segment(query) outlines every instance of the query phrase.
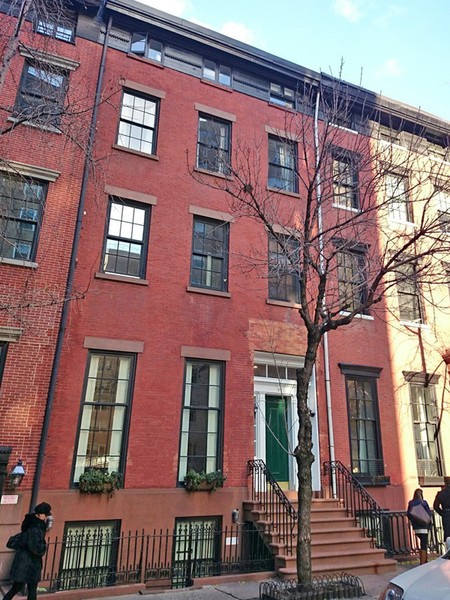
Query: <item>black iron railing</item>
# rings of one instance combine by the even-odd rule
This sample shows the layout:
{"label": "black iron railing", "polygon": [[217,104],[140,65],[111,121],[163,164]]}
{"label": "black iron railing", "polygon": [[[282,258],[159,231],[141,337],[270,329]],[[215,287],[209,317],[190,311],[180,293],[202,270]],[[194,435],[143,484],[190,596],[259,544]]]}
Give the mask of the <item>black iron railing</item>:
{"label": "black iron railing", "polygon": [[252,460],[248,462],[248,474],[251,475],[251,500],[257,503],[257,509],[260,513],[259,522],[265,522],[266,529],[279,544],[284,545],[284,553],[288,555],[295,555],[296,524],[298,519],[297,512],[276,481],[262,460]]}
{"label": "black iron railing", "polygon": [[274,560],[270,551],[264,544],[259,533],[253,525],[236,525],[220,530],[213,526],[192,526],[187,524],[174,530],[153,530],[150,534],[144,531],[117,535],[109,532],[99,533],[85,529],[61,539],[50,540],[44,562],[40,587],[52,592],[75,589],[92,588],[139,583],[171,588],[192,586],[193,579],[235,573],[274,571]]}
{"label": "black iron railing", "polygon": [[[336,496],[342,503],[347,512],[363,530],[365,535],[373,540],[374,546],[384,549],[389,556],[405,556],[416,553],[418,549],[417,539],[411,527],[406,511],[390,511],[382,508],[346,467],[338,461],[323,463],[323,484],[333,490]],[[429,551],[441,554],[444,550],[443,535],[439,518],[433,515],[432,523],[429,531],[428,542]]]}

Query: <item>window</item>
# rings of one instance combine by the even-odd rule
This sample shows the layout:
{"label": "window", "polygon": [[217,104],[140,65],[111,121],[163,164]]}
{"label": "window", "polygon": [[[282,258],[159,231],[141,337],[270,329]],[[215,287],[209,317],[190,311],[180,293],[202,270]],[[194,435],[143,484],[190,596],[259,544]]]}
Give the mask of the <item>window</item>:
{"label": "window", "polygon": [[109,206],[106,237],[103,258],[103,272],[112,273],[141,278],[145,278],[150,212],[150,207],[130,201],[111,197]]}
{"label": "window", "polygon": [[[363,251],[357,251],[349,249],[344,249],[337,252],[339,301],[341,306],[341,311],[353,311],[365,303],[367,296],[366,265],[365,255]],[[367,312],[363,311],[364,315]]]}
{"label": "window", "polygon": [[0,385],[1,385],[3,373],[6,361],[6,357],[8,348],[8,343],[4,341],[0,341]]}
{"label": "window", "polygon": [[70,522],[65,524],[63,551],[61,559],[61,567],[58,576],[58,591],[74,589],[103,587],[116,584],[115,577],[118,552],[118,546],[120,538],[120,521],[98,521]]}
{"label": "window", "polygon": [[398,301],[399,305],[399,318],[403,321],[423,323],[423,312],[421,298],[417,264],[413,263],[409,263],[400,266],[397,270],[396,280]]}
{"label": "window", "polygon": [[221,468],[219,452],[221,440],[222,414],[224,367],[223,363],[192,360],[187,360],[185,368],[185,384],[181,432],[179,469],[178,480],[183,481],[188,470],[211,472]]}
{"label": "window", "polygon": [[450,194],[443,190],[439,190],[437,194],[438,208],[438,216],[442,232],[446,234],[450,234]]}
{"label": "window", "polygon": [[35,260],[39,230],[47,191],[47,184],[42,182],[24,177],[13,176],[0,172],[0,257],[31,261]]}
{"label": "window", "polygon": [[269,237],[269,255],[268,259],[269,271],[269,299],[284,301],[299,303],[299,245],[297,239],[292,239],[287,236],[279,236],[278,239],[271,235]]}
{"label": "window", "polygon": [[298,191],[297,174],[297,146],[295,143],[286,141],[273,136],[269,136],[268,149],[268,166],[269,170],[268,175],[268,186],[271,188],[277,188],[286,191],[295,193]]}
{"label": "window", "polygon": [[76,19],[76,14],[66,10],[59,9],[57,14],[49,14],[45,16],[41,14],[36,15],[34,27],[36,32],[66,42],[73,42],[75,37]]}
{"label": "window", "polygon": [[231,69],[226,66],[218,64],[213,61],[205,59],[204,61],[202,74],[203,78],[220,84],[226,86],[231,86]]}
{"label": "window", "polygon": [[199,114],[197,150],[197,167],[209,171],[225,174],[229,173],[231,150],[231,124],[227,122],[205,114]]}
{"label": "window", "polygon": [[130,51],[132,53],[161,63],[163,59],[163,46],[161,42],[153,39],[148,35],[144,33],[134,33],[132,37]]}
{"label": "window", "polygon": [[408,182],[407,178],[404,176],[393,174],[387,174],[385,177],[385,187],[386,199],[389,205],[390,218],[395,221],[407,223],[412,223],[413,219],[411,204],[408,198],[407,188]]}
{"label": "window", "polygon": [[270,102],[279,106],[286,107],[293,109],[295,108],[295,94],[293,89],[284,86],[276,83],[271,83],[269,90],[269,100]]}
{"label": "window", "polygon": [[439,417],[436,400],[435,386],[429,384],[426,388],[425,384],[410,383],[410,391],[412,415],[417,466],[419,476],[432,477],[442,477],[443,473],[442,464],[440,456],[440,448],[438,430]]}
{"label": "window", "polygon": [[228,252],[229,224],[224,222],[202,217],[194,216],[193,246],[191,270],[191,285],[221,291],[227,291],[228,287]]}
{"label": "window", "polygon": [[85,384],[77,449],[75,461],[74,479],[77,483],[81,473],[90,468],[97,468],[109,472],[122,472],[125,461],[124,454],[128,429],[129,413],[134,376],[135,364],[135,355],[127,354],[90,352],[88,359],[87,379]]}
{"label": "window", "polygon": [[342,208],[353,209],[359,209],[358,186],[358,174],[355,162],[352,157],[341,153],[333,156],[333,184],[334,204]]}
{"label": "window", "polygon": [[25,61],[14,111],[16,119],[39,122],[45,125],[58,126],[64,109],[64,102],[67,89],[68,77],[66,72],[54,66],[40,62],[36,63],[29,61]]}
{"label": "window", "polygon": [[359,367],[347,368],[340,364],[341,370],[345,376],[349,420],[352,473],[359,479],[364,479],[374,483],[373,477],[384,476],[384,463],[381,450],[380,431],[380,424],[378,408],[376,379],[379,375],[380,369]]}
{"label": "window", "polygon": [[136,92],[124,90],[121,109],[117,144],[130,149],[147,154],[154,155],[156,152],[157,132],[157,128],[159,108],[159,100]]}

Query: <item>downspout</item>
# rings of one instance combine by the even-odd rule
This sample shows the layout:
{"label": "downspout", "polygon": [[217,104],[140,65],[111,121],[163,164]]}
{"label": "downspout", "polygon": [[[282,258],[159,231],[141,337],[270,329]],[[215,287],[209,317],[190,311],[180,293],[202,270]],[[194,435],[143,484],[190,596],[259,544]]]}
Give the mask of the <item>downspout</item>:
{"label": "downspout", "polygon": [[[94,141],[99,107],[101,99],[101,94],[109,37],[113,18],[110,17],[105,34],[95,96],[95,102],[92,114],[87,143],[86,154],[81,186],[77,217],[66,285],[66,299],[63,305],[53,363],[43,423],[30,504],[30,511],[32,513],[37,502],[40,482],[43,468],[45,452],[49,429],[59,368],[70,304],[69,300],[72,290],[76,266],[80,236],[84,212],[86,194],[90,171],[89,164],[89,158],[92,152]],[[103,0],[99,12],[103,9],[106,0]]]}
{"label": "downspout", "polygon": [[[319,107],[320,103],[320,90],[317,90],[314,119],[314,140],[316,164],[316,168],[318,212],[319,246],[319,263],[322,274],[325,269],[323,252],[324,248],[323,233],[323,225],[321,189],[320,158],[318,120]],[[328,426],[328,436],[330,461],[334,464],[335,458],[334,435],[333,424],[332,403],[330,377],[328,331],[324,331],[322,339],[323,343],[325,386]],[[336,476],[333,468],[331,473],[332,493],[334,499],[336,496]],[[323,308],[326,308],[325,295],[323,301]]]}

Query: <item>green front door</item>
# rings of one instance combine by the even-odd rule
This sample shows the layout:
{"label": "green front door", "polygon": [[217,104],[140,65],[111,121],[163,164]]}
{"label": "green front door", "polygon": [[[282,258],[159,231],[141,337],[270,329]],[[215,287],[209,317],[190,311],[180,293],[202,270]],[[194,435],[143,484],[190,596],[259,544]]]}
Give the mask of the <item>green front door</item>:
{"label": "green front door", "polygon": [[287,399],[280,396],[274,396],[266,395],[266,465],[274,477],[279,482],[289,482],[289,476],[288,461],[289,451],[287,429],[288,428],[287,413]]}

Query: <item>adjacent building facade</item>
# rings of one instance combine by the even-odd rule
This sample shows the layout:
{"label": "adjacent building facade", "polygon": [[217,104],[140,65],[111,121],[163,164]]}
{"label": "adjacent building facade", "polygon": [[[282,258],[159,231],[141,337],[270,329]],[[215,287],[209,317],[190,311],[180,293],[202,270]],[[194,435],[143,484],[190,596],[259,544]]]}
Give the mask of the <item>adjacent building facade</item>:
{"label": "adjacent building facade", "polygon": [[[247,142],[255,149],[253,171],[271,192],[280,211],[295,221],[303,191],[297,175],[303,157],[300,139],[294,139],[288,120],[299,112],[311,128],[315,117],[305,107],[305,90],[330,86],[319,74],[129,0],[108,0],[99,6],[73,5],[73,20],[61,27],[54,21],[27,20],[27,49],[16,52],[3,91],[13,109],[3,120],[12,130],[0,137],[1,201],[8,204],[0,220],[0,281],[3,310],[0,314],[0,354],[2,443],[12,448],[10,469],[20,457],[26,470],[16,504],[2,505],[0,534],[6,537],[37,497],[53,505],[55,536],[72,533],[87,525],[107,531],[176,527],[179,522],[231,524],[232,511],[248,497],[248,460],[261,458],[285,490],[296,490],[296,467],[293,453],[297,442],[296,371],[303,366],[308,338],[299,311],[298,280],[278,242],[261,223],[236,210],[225,188],[233,177],[227,168]],[[446,313],[450,307],[445,277],[431,292],[435,301],[424,303],[422,291],[405,285],[347,327],[330,332],[326,354],[320,352],[309,394],[314,452],[313,491],[323,494],[322,461],[339,460],[364,484],[383,507],[402,511],[416,486],[424,486],[426,497],[432,501],[449,463],[445,350],[450,346]],[[357,164],[347,157],[357,135],[360,152],[389,152],[394,165],[387,186],[398,191],[407,172],[395,153],[413,149],[431,172],[437,164],[442,235],[448,235],[445,218],[450,202],[446,187],[449,124],[354,88],[347,122],[334,122],[346,151],[332,153],[332,188],[335,214],[360,210]],[[112,495],[79,493],[80,475],[92,469],[122,474],[122,489]],[[223,487],[213,494],[188,494],[184,479],[189,470],[222,473],[227,477]],[[347,253],[339,267],[339,283],[353,286],[360,259]],[[417,227],[405,197],[391,216],[397,227]],[[53,107],[36,128],[41,104]],[[278,214],[273,230],[280,233],[285,222]],[[14,23],[5,4],[2,20]],[[4,497],[18,495],[5,484]],[[368,108],[378,121],[368,125]],[[418,141],[432,150],[417,152]]]}

